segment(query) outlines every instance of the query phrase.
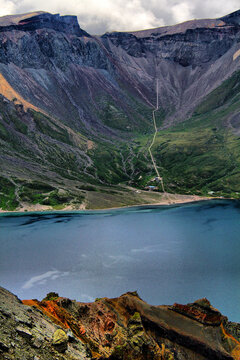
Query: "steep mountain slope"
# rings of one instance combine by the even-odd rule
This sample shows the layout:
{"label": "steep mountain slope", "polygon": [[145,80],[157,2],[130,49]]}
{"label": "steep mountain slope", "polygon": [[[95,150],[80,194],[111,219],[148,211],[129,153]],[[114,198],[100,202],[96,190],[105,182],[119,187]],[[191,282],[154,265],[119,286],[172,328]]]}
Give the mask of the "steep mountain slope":
{"label": "steep mountain slope", "polygon": [[[4,184],[8,183],[11,190],[7,200],[2,197],[1,204],[2,208],[14,208],[19,201],[24,201],[24,186],[28,183],[40,193],[43,183],[56,189],[69,188],[71,197],[78,204],[84,195],[81,191],[76,193],[76,187],[86,183],[94,185],[124,184],[128,183],[144,188],[155,175],[148,151],[154,129],[152,121],[152,112],[156,105],[156,85],[158,81],[158,98],[159,108],[155,115],[159,131],[153,150],[160,172],[165,181],[167,190],[171,192],[225,195],[237,197],[240,189],[239,171],[240,167],[239,149],[240,113],[239,91],[240,49],[240,10],[220,19],[195,20],[173,26],[135,32],[121,32],[107,33],[102,36],[91,36],[79,27],[76,17],[54,15],[42,12],[0,18],[0,88],[1,100],[0,139],[1,152],[0,157],[1,193],[9,192]],[[69,193],[63,200],[51,201],[50,204],[69,203]],[[26,196],[25,200],[37,202],[44,199]],[[36,181],[40,181],[40,188],[36,187]]]}
{"label": "steep mountain slope", "polygon": [[25,300],[21,302],[18,298],[3,288],[0,288],[0,323],[2,331],[0,337],[0,359],[27,359],[40,358],[44,360],[53,359],[102,359],[123,360],[127,359],[172,360],[238,360],[240,352],[239,324],[230,322],[217,310],[213,308],[207,299],[202,299],[187,305],[174,304],[173,306],[152,306],[143,301],[136,292],[127,293],[117,298],[112,299],[106,298],[96,299],[94,303],[83,303],[61,297],[54,293],[49,293],[46,298],[41,301],[35,300]]}

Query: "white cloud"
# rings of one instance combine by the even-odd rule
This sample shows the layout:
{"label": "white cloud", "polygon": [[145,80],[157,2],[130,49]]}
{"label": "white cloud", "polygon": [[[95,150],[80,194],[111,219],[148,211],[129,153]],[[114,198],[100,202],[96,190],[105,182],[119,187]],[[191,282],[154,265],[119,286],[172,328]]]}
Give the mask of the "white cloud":
{"label": "white cloud", "polygon": [[109,268],[115,265],[116,264],[121,263],[125,263],[132,262],[133,260],[133,258],[129,256],[125,255],[108,255],[108,258],[104,260],[106,261],[104,263],[103,261],[103,266]]}
{"label": "white cloud", "polygon": [[66,276],[70,273],[66,272],[62,272],[57,270],[52,270],[39,275],[33,277],[28,280],[22,287],[22,289],[29,289],[34,286],[38,285],[42,285],[46,283],[47,280],[54,280],[60,277]]}
{"label": "white cloud", "polygon": [[80,294],[79,298],[81,302],[94,302],[95,299],[93,297],[86,294]]}
{"label": "white cloud", "polygon": [[5,16],[3,15],[11,14],[13,13],[15,8],[15,4],[11,1],[0,0],[0,16]]}
{"label": "white cloud", "polygon": [[142,248],[139,248],[131,249],[132,254],[133,253],[152,253],[158,251],[159,251],[159,247],[161,246],[157,245],[149,245],[151,246],[146,246]]}
{"label": "white cloud", "polygon": [[41,4],[34,0],[0,0],[0,15],[22,13],[31,11],[42,10],[63,15],[70,14],[77,15],[81,27],[92,34],[116,30],[123,31],[151,28],[164,25],[168,25],[196,18],[214,18],[222,16],[240,8],[239,0],[230,0],[226,1],[220,0],[167,0],[80,0],[42,0]]}
{"label": "white cloud", "polygon": [[140,248],[135,248],[131,249],[130,253],[141,253],[145,254],[148,253],[157,253],[155,252],[167,253],[171,252],[171,249],[166,247],[165,248],[161,245],[163,244],[158,244],[160,245],[151,245]]}
{"label": "white cloud", "polygon": [[191,12],[191,6],[189,3],[185,2],[180,2],[182,3],[177,4],[172,7],[172,13],[175,21],[178,23],[184,22],[185,20],[189,20],[193,18],[193,16]]}

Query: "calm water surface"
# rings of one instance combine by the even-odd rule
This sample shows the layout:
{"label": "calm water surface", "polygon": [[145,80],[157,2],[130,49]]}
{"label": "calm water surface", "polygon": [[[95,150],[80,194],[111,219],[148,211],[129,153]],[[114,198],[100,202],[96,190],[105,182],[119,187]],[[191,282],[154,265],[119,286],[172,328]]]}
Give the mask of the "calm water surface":
{"label": "calm water surface", "polygon": [[70,214],[41,214],[18,216],[0,216],[0,284],[24,299],[31,298],[43,298],[49,291],[55,291],[64,296],[82,301],[92,301],[97,297],[116,297],[127,291],[137,290],[142,298],[152,304],[166,304],[191,302],[199,298],[206,297],[231,320],[240,322],[240,203],[231,201],[210,201],[180,206],[137,208],[97,212]]}

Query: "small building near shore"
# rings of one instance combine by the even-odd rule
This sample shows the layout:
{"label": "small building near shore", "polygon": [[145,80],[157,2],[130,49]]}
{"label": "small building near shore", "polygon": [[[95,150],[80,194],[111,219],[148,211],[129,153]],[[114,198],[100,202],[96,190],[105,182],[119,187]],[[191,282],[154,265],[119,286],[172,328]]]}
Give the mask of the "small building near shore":
{"label": "small building near shore", "polygon": [[145,190],[152,191],[156,190],[158,188],[155,186],[149,186],[151,185],[147,186],[146,185]]}

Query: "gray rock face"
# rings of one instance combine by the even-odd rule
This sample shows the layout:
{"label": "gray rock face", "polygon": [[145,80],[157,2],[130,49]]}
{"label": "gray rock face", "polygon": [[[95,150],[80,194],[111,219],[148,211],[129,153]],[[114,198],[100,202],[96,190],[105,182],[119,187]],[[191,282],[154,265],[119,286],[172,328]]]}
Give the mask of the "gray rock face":
{"label": "gray rock face", "polygon": [[[71,360],[78,359],[82,360],[86,359],[90,359],[88,348],[78,339],[76,338],[73,344],[68,344],[68,337],[65,332],[56,325],[39,310],[22,304],[20,300],[15,295],[0,287],[0,359],[12,360],[33,359],[49,360],[50,359],[73,359]],[[64,332],[65,337],[57,336],[57,344],[52,344],[52,339],[56,333],[61,335]],[[19,320],[25,325],[19,325]]]}
{"label": "gray rock face", "polygon": [[0,48],[0,62],[4,64],[12,63],[21,68],[32,68],[36,69],[43,68],[54,71],[55,67],[66,70],[66,67],[71,64],[74,64],[90,66],[107,69],[107,62],[99,45],[94,41],[90,41],[85,44],[84,40],[79,36],[70,37],[63,32],[56,31],[55,29],[47,29],[45,28],[32,33],[19,31],[7,39],[4,32],[0,33],[0,42],[2,45]]}
{"label": "gray rock face", "polygon": [[130,56],[147,58],[149,53],[153,54],[157,59],[157,61],[161,61],[161,59],[167,59],[175,62],[185,67],[190,66],[195,67],[211,61],[215,61],[229,50],[236,40],[236,37],[239,32],[239,27],[227,28],[215,28],[206,28],[188,29],[187,32],[167,35],[155,33],[150,37],[143,37],[139,38],[129,33],[119,33],[105,34],[102,38],[110,41],[114,46],[123,48]]}
{"label": "gray rock face", "polygon": [[27,329],[19,326],[17,327],[16,328],[16,332],[21,336],[27,339],[31,339],[32,337],[32,333]]}
{"label": "gray rock face", "polygon": [[221,20],[228,24],[235,25],[235,26],[239,26],[240,24],[240,10],[239,10],[237,11],[236,11],[226,16],[221,18]]}
{"label": "gray rock face", "polygon": [[80,28],[77,20],[77,16],[60,16],[59,14],[41,13],[34,16],[24,16],[24,18],[19,20],[19,22],[10,24],[1,24],[1,18],[0,21],[0,32],[11,31],[15,30],[24,31],[32,31],[42,29],[54,29],[54,30],[78,36],[85,36],[89,37],[90,35],[86,32]]}

